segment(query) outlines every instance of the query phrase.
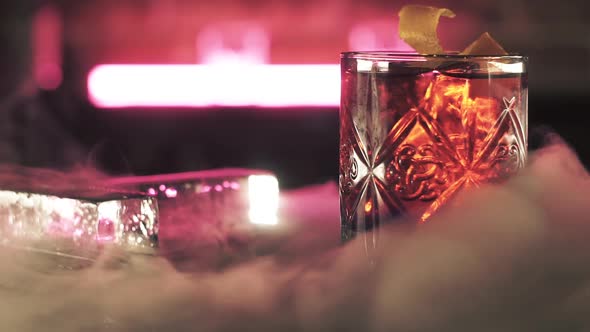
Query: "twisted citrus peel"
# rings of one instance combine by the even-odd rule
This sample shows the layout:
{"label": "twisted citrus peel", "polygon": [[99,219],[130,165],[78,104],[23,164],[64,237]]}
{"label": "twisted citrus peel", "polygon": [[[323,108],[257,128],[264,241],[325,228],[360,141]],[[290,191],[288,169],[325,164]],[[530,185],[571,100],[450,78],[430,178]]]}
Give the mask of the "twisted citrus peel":
{"label": "twisted citrus peel", "polygon": [[[446,17],[451,18],[455,17],[455,13],[448,9],[417,5],[407,5],[402,8],[399,13],[399,37],[421,54],[444,54],[444,50],[439,41],[437,33],[439,22],[441,17]],[[485,32],[475,41],[468,46],[460,55],[506,55],[507,53],[491,36],[489,33]]]}

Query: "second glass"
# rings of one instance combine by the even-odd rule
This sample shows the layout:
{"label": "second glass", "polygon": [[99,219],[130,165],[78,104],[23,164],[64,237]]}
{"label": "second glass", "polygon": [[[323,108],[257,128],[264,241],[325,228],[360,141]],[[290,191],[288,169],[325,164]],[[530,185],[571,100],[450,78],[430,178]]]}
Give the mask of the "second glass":
{"label": "second glass", "polygon": [[522,56],[478,56],[444,55],[425,56],[413,54],[378,52],[350,52],[341,54],[342,90],[340,116],[340,189],[342,237],[346,241],[357,233],[371,230],[388,220],[414,220],[418,223],[426,221],[461,189],[486,183],[502,181],[525,166],[527,152],[527,58]]}

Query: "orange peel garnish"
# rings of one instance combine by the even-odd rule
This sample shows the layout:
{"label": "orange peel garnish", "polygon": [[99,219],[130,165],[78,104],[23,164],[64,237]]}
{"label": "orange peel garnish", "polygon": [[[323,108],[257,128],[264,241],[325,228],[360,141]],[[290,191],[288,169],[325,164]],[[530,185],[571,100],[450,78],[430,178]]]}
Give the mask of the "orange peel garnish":
{"label": "orange peel garnish", "polygon": [[437,31],[438,24],[441,16],[452,18],[456,15],[450,9],[418,5],[407,5],[402,8],[399,13],[399,32],[400,38],[413,48],[419,53],[424,54],[439,54],[443,53],[443,49],[439,42]]}
{"label": "orange peel garnish", "polygon": [[[437,30],[441,16],[452,18],[456,15],[450,9],[419,5],[406,5],[399,11],[399,37],[420,54],[444,54],[445,52],[438,39]],[[500,44],[492,38],[488,32],[485,32],[476,40],[469,45],[460,55],[504,55],[508,54]]]}
{"label": "orange peel garnish", "polygon": [[464,55],[506,55],[508,54],[500,44],[495,40],[491,36],[488,32],[485,32],[476,40],[467,47],[461,54]]}

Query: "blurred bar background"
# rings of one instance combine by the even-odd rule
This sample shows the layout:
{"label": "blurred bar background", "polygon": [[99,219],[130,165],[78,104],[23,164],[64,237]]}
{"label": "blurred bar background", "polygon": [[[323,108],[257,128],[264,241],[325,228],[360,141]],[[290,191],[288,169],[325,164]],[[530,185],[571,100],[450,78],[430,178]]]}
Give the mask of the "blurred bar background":
{"label": "blurred bar background", "polygon": [[[42,167],[69,168],[77,164],[91,165],[112,174],[155,174],[223,167],[263,168],[277,173],[283,187],[294,187],[336,179],[338,170],[338,101],[335,97],[332,105],[305,103],[306,92],[287,75],[273,79],[277,89],[289,89],[286,93],[299,97],[302,102],[283,106],[245,105],[197,105],[104,107],[94,95],[88,76],[100,65],[188,65],[223,69],[202,79],[220,91],[194,91],[195,95],[216,93],[231,100],[239,88],[234,83],[240,75],[253,82],[270,78],[240,70],[251,66],[280,65],[338,65],[340,52],[348,50],[409,50],[397,36],[397,13],[404,4],[417,3],[449,8],[456,12],[456,18],[442,20],[440,28],[441,40],[448,49],[460,50],[485,31],[489,31],[508,51],[530,55],[529,84],[529,123],[532,149],[539,144],[536,134],[553,129],[574,147],[586,165],[590,165],[590,149],[583,115],[590,110],[590,23],[583,9],[586,1],[493,0],[416,1],[376,0],[228,0],[206,1],[172,0],[5,0],[0,6],[2,52],[0,60],[0,161]],[[149,100],[155,93],[142,90],[142,84],[150,85],[149,79],[139,73],[136,78],[121,76],[138,84],[120,83],[121,79],[114,76],[102,80],[101,88],[111,94],[127,96],[133,91]],[[162,75],[162,96],[174,98],[174,91],[190,91],[182,79]],[[255,91],[248,94],[265,98],[277,91]],[[325,86],[326,96],[340,86]]]}

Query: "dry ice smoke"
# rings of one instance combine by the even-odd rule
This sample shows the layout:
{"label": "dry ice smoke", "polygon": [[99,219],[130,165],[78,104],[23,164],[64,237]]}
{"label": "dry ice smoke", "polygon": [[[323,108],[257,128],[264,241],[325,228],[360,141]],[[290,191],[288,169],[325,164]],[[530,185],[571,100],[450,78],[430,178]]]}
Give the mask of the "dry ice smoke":
{"label": "dry ice smoke", "polygon": [[[338,238],[338,202],[336,186],[331,184],[284,194],[283,213],[289,216],[277,230],[257,229],[247,238],[256,253],[218,268],[196,272],[180,272],[164,258],[129,255],[118,249],[109,249],[90,267],[82,268],[54,257],[0,249],[0,331],[455,331],[588,331],[590,327],[590,177],[573,152],[561,143],[555,141],[531,155],[529,168],[506,184],[464,194],[427,224],[413,231],[391,227],[381,229],[381,247],[373,255],[373,266],[367,262],[362,236],[341,248]],[[218,250],[210,255],[223,255]]]}

